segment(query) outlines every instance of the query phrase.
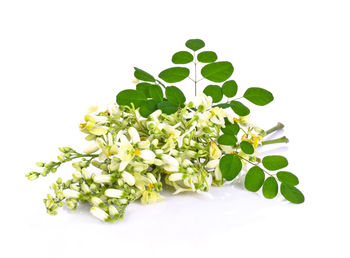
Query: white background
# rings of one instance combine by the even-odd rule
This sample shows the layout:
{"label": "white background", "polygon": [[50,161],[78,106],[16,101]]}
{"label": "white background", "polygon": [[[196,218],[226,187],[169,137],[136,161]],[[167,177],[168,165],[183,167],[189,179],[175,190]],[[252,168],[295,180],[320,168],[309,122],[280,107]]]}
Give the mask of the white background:
{"label": "white background", "polygon": [[[215,257],[320,257],[349,257],[349,180],[349,105],[350,67],[349,8],[346,1],[231,1],[150,1],[20,1],[0,1],[0,31],[1,179],[0,187],[1,257],[120,257]],[[276,152],[287,156],[290,163],[289,170],[298,175],[301,182],[299,186],[306,196],[306,203],[293,206],[279,197],[274,200],[266,200],[260,194],[253,194],[241,188],[238,183],[212,189],[211,193],[198,195],[192,194],[174,196],[166,193],[167,200],[150,206],[130,205],[123,221],[113,224],[105,224],[91,217],[85,205],[72,214],[63,208],[55,218],[46,214],[42,200],[49,191],[48,187],[59,175],[52,175],[34,182],[27,182],[24,175],[35,168],[35,161],[50,161],[58,155],[57,147],[68,145],[80,150],[84,148],[83,136],[77,127],[89,105],[99,105],[102,109],[115,100],[117,92],[126,88],[133,88],[133,65],[155,74],[169,66],[172,53],[185,49],[184,42],[190,38],[202,38],[207,44],[207,49],[216,51],[220,60],[230,60],[236,69],[232,77],[237,81],[241,95],[247,87],[256,86],[268,89],[274,93],[275,101],[266,107],[252,108],[252,119],[266,129],[280,121],[286,124],[285,134],[290,138],[288,148],[284,145],[275,146]],[[193,86],[189,80],[182,87],[188,96],[193,95]],[[73,172],[69,166],[65,166],[57,173],[68,176]],[[261,150],[262,155],[269,153]]]}

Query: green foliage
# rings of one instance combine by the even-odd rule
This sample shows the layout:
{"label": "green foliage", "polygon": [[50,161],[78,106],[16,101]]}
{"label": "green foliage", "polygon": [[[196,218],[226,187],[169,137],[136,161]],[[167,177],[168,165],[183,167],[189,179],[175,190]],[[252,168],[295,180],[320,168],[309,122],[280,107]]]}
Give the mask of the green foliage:
{"label": "green foliage", "polygon": [[255,167],[250,168],[245,178],[245,182],[244,184],[246,189],[253,192],[257,192],[262,186],[264,182],[265,178],[265,174],[263,170],[259,167],[257,166],[253,166]]}
{"label": "green foliage", "polygon": [[200,53],[199,53],[197,57],[197,59],[199,62],[206,63],[211,63],[216,61],[217,59],[217,54],[215,52],[211,51],[204,51]]}
{"label": "green foliage", "polygon": [[240,159],[236,156],[232,154],[225,154],[220,160],[219,167],[222,174],[223,178],[229,181],[233,180],[239,173],[241,171],[242,167],[242,163]]}
{"label": "green foliage", "polygon": [[231,135],[237,135],[240,129],[239,124],[235,122],[233,125],[231,122],[230,123],[226,117],[225,119],[225,127],[222,127],[221,130],[224,134]]}
{"label": "green foliage", "polygon": [[178,106],[171,103],[167,101],[162,101],[164,102],[161,102],[157,104],[157,108],[161,110],[164,113],[169,115],[174,113],[178,110]]}
{"label": "green foliage", "polygon": [[153,76],[146,72],[138,68],[134,67],[135,71],[134,72],[135,79],[136,78],[143,81],[155,82],[155,78]]}
{"label": "green foliage", "polygon": [[152,99],[159,102],[159,101],[163,101],[163,92],[160,86],[154,84],[149,86],[149,94]]}
{"label": "green foliage", "polygon": [[230,105],[232,109],[237,115],[242,116],[246,116],[250,114],[250,112],[249,108],[245,106],[245,105],[238,101],[232,101],[231,100]]}
{"label": "green foliage", "polygon": [[273,101],[274,97],[273,97],[272,93],[264,89],[256,87],[252,87],[247,89],[243,96],[245,98],[251,102],[257,105],[262,106],[266,105]]}
{"label": "green foliage", "polygon": [[223,96],[222,91],[220,86],[214,85],[208,85],[203,91],[207,96],[211,96],[214,104],[221,101]]}
{"label": "green foliage", "polygon": [[299,184],[299,181],[297,177],[293,173],[284,171],[281,171],[276,174],[278,179],[281,183],[285,183],[294,186]]}
{"label": "green foliage", "polygon": [[162,71],[158,76],[163,80],[168,83],[174,83],[179,82],[183,80],[189,76],[190,72],[191,71],[187,68],[183,67],[173,67]]}
{"label": "green foliage", "polygon": [[150,101],[146,101],[142,102],[141,106],[139,111],[141,115],[142,116],[146,118],[157,109],[157,101],[153,100],[148,100]]}
{"label": "green foliage", "polygon": [[254,152],[254,148],[251,143],[250,143],[246,141],[242,141],[240,144],[240,147],[243,152],[247,154],[253,154]]}
{"label": "green foliage", "polygon": [[204,66],[201,70],[201,73],[203,77],[211,81],[219,83],[219,82],[223,82],[229,78],[232,74],[234,69],[231,63],[226,61],[220,61],[222,62],[217,62],[208,64]]}
{"label": "green foliage", "polygon": [[124,90],[118,93],[116,100],[117,104],[122,105],[126,105],[131,106],[131,103],[133,103],[135,107],[136,108],[140,106],[142,102],[143,102],[146,100],[146,96],[141,92],[136,90],[128,89],[129,90]]}
{"label": "green foliage", "polygon": [[187,47],[192,50],[195,51],[196,51],[204,47],[205,45],[204,41],[200,39],[191,39],[189,40],[185,43],[186,47]]}
{"label": "green foliage", "polygon": [[142,83],[138,83],[136,86],[136,90],[143,93],[148,99],[150,96],[149,88],[152,87],[152,84],[144,82],[140,82]]}
{"label": "green foliage", "polygon": [[187,51],[180,51],[176,53],[172,56],[172,62],[175,64],[187,64],[193,61],[194,58],[192,54]]}
{"label": "green foliage", "polygon": [[236,95],[238,88],[237,83],[233,80],[228,80],[230,81],[226,81],[222,86],[222,91],[225,96],[231,98],[229,97],[234,97]]}
{"label": "green foliage", "polygon": [[276,179],[274,177],[270,176],[265,181],[263,185],[262,191],[265,198],[271,199],[275,197],[277,195],[278,191],[278,185]]}
{"label": "green foliage", "polygon": [[178,106],[183,104],[186,100],[186,99],[182,91],[178,88],[174,86],[170,86],[166,88],[165,93],[167,100],[171,103]]}
{"label": "green foliage", "polygon": [[236,136],[235,136],[231,134],[225,134],[221,135],[218,139],[218,143],[222,145],[234,146],[237,142],[237,140]]}
{"label": "green foliage", "polygon": [[300,190],[299,190],[294,186],[284,183],[282,183],[280,187],[281,194],[289,201],[293,203],[298,204],[303,203],[305,199],[304,196]]}
{"label": "green foliage", "polygon": [[281,169],[287,166],[288,166],[288,161],[285,157],[278,155],[272,155],[268,156],[265,156],[262,161],[264,167],[269,170],[274,171]]}

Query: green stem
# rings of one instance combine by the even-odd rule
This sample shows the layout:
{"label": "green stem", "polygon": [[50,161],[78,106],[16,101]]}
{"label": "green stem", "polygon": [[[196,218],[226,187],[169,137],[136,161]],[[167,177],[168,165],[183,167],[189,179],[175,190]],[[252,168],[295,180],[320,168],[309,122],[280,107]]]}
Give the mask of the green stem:
{"label": "green stem", "polygon": [[195,59],[196,59],[196,55],[194,51],[194,59],[195,73],[195,77],[194,81],[195,87],[195,96],[197,96],[197,63]]}
{"label": "green stem", "polygon": [[279,130],[285,127],[284,126],[282,123],[278,122],[278,124],[270,129],[266,131],[266,135],[268,135],[274,132],[275,131]]}
{"label": "green stem", "polygon": [[285,136],[283,136],[283,137],[272,140],[267,140],[262,142],[262,145],[265,145],[279,143],[288,143],[289,141],[287,137]]}
{"label": "green stem", "polygon": [[[259,166],[259,164],[254,164],[256,163],[252,162],[249,160],[241,156],[234,152],[233,153],[233,154],[241,159],[242,159],[255,166]],[[273,175],[266,171],[267,170],[262,169],[264,172],[270,176],[274,176]]]}
{"label": "green stem", "polygon": [[155,81],[158,83],[165,89],[166,87],[161,81],[157,80]]}

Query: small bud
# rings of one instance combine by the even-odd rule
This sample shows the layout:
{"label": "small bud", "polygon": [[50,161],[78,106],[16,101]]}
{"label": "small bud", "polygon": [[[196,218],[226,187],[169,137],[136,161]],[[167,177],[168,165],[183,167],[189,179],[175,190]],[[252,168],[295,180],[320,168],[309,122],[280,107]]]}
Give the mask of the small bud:
{"label": "small bud", "polygon": [[62,178],[60,176],[56,181],[57,184],[62,184]]}
{"label": "small bud", "polygon": [[87,169],[85,168],[84,167],[81,171],[81,173],[84,179],[90,179],[91,177],[91,176]]}
{"label": "small bud", "polygon": [[183,179],[183,173],[174,173],[169,176],[169,181],[178,181]]}
{"label": "small bud", "polygon": [[40,174],[41,173],[35,172],[29,172],[31,173],[26,174],[27,179],[31,181],[32,181],[38,178]]}
{"label": "small bud", "polygon": [[44,167],[46,165],[42,162],[38,162],[35,164],[39,167]]}
{"label": "small bud", "polygon": [[112,216],[114,216],[118,214],[119,213],[116,207],[112,205],[111,204],[108,208],[109,214]]}
{"label": "small bud", "polygon": [[64,197],[68,199],[69,198],[80,198],[81,194],[81,193],[75,190],[69,189],[65,189],[61,192],[63,192]]}
{"label": "small bud", "polygon": [[126,171],[125,170],[122,174],[122,177],[127,184],[131,186],[132,186],[135,184],[135,180],[136,181],[134,176],[128,172]]}
{"label": "small bud", "polygon": [[124,192],[118,189],[117,189],[110,188],[106,190],[104,194],[106,196],[112,198],[120,198],[122,195],[123,193]]}
{"label": "small bud", "polygon": [[95,207],[92,207],[90,211],[92,214],[93,215],[97,218],[103,221],[105,221],[109,219],[109,215],[103,210],[99,208]]}
{"label": "small bud", "polygon": [[90,187],[85,183],[84,182],[81,186],[82,191],[87,194],[91,192]]}
{"label": "small bud", "polygon": [[95,206],[98,207],[103,206],[104,203],[100,198],[96,197],[92,197],[90,201],[94,207]]}

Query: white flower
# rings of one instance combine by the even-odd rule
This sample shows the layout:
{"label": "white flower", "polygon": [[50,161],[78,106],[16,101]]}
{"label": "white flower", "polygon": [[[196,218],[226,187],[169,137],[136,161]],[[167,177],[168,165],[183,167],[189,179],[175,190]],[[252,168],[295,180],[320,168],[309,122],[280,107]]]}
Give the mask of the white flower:
{"label": "white flower", "polygon": [[217,107],[215,107],[211,109],[210,112],[213,116],[210,119],[210,121],[223,127],[225,126],[225,122],[224,118],[228,116],[227,115],[225,111],[221,108]]}
{"label": "white flower", "polygon": [[95,152],[99,149],[99,145],[95,142],[97,141],[93,141],[93,143],[92,141],[84,151],[87,154],[91,154]]}
{"label": "white flower", "polygon": [[64,197],[68,199],[70,198],[74,198],[76,199],[80,197],[81,195],[81,193],[77,191],[70,189],[64,189],[62,192]]}
{"label": "white flower", "polygon": [[94,175],[93,177],[93,181],[96,183],[101,183],[99,184],[106,183],[111,183],[112,181],[112,176],[110,175]]}
{"label": "white flower", "polygon": [[128,130],[128,134],[129,134],[133,143],[135,144],[139,142],[140,142],[140,137],[138,132],[134,127],[130,127]]}
{"label": "white flower", "polygon": [[133,186],[135,183],[135,179],[133,175],[128,172],[124,171],[122,174],[122,177],[127,184],[131,186]]}
{"label": "white flower", "polygon": [[150,150],[142,150],[138,156],[143,159],[144,162],[148,164],[153,164],[156,156],[154,152]]}
{"label": "white flower", "polygon": [[179,164],[177,160],[173,157],[169,155],[164,154],[162,155],[163,167],[164,169],[171,172],[174,171],[178,171],[179,167]]}
{"label": "white flower", "polygon": [[103,210],[97,207],[92,207],[90,210],[90,211],[92,214],[93,215],[99,219],[103,221],[106,221],[109,217],[109,215]]}
{"label": "white flower", "polygon": [[123,171],[129,163],[133,158],[134,154],[134,149],[133,147],[128,140],[125,135],[121,135],[120,137],[121,145],[118,152],[117,156],[121,161],[120,165],[119,166],[119,171]]}
{"label": "white flower", "polygon": [[108,188],[110,189],[105,190],[104,195],[111,198],[120,198],[122,195],[123,193],[124,192],[118,189]]}
{"label": "white flower", "polygon": [[193,100],[194,107],[195,107],[201,111],[202,112],[209,109],[212,105],[212,97],[208,96],[203,93],[199,93]]}
{"label": "white flower", "polygon": [[206,165],[207,168],[211,169],[216,168],[219,164],[220,160],[219,159],[215,159],[210,161],[206,164]]}
{"label": "white flower", "polygon": [[182,180],[183,176],[183,173],[174,173],[169,176],[169,181],[177,181]]}

